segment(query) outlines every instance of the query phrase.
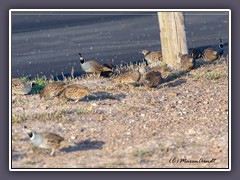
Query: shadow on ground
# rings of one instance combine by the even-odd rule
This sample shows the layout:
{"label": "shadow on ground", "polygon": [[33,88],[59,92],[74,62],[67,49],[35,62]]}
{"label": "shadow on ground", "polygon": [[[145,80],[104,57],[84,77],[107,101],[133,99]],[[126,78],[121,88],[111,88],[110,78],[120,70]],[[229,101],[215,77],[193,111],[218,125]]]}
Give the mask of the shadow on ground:
{"label": "shadow on ground", "polygon": [[184,83],[186,83],[187,80],[185,79],[180,79],[174,82],[171,82],[164,85],[164,87],[170,87],[168,88],[175,87],[176,87]]}
{"label": "shadow on ground", "polygon": [[118,100],[122,99],[126,97],[126,95],[122,93],[118,94],[115,94],[109,93],[105,91],[97,91],[99,92],[94,92],[95,96],[92,95],[82,99],[81,101],[85,101],[86,102],[90,101],[103,100],[107,99]]}
{"label": "shadow on ground", "polygon": [[62,148],[61,151],[69,152],[80,151],[89,150],[98,149],[102,149],[102,148],[105,143],[102,141],[97,141],[85,140],[77,143],[75,143],[75,146],[73,146],[66,148]]}

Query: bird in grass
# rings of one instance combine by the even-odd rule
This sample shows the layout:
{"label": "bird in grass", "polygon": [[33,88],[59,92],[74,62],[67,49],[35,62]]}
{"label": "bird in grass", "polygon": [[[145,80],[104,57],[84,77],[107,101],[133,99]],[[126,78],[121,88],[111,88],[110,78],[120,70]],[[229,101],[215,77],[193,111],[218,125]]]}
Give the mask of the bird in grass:
{"label": "bird in grass", "polygon": [[67,85],[66,84],[66,83],[58,81],[56,82],[54,82],[50,83],[44,87],[44,88],[40,94],[41,99],[43,96],[46,99],[51,99],[55,97],[60,95],[63,92]]}
{"label": "bird in grass", "polygon": [[203,59],[204,56],[202,51],[200,49],[192,48],[190,49],[189,50],[189,56],[190,54],[193,58],[194,59]]}
{"label": "bird in grass", "polygon": [[74,144],[69,142],[65,141],[63,137],[54,133],[48,132],[43,133],[37,132],[33,130],[29,130],[25,125],[24,128],[24,129],[28,135],[32,144],[35,146],[46,149],[51,149],[51,151],[50,155],[53,156],[55,151],[65,147],[74,146]]}
{"label": "bird in grass", "polygon": [[144,85],[152,88],[155,87],[157,87],[163,80],[163,79],[160,72],[158,71],[152,71],[148,72],[145,76]]}
{"label": "bird in grass", "polygon": [[158,65],[159,65],[163,62],[163,58],[162,53],[161,51],[154,51],[142,50],[142,52],[141,52],[144,56],[144,58],[148,63],[151,67]]}
{"label": "bird in grass", "polygon": [[32,89],[32,87],[35,82],[35,81],[30,82],[26,82],[18,78],[13,78],[12,81],[12,93],[15,94],[25,95],[29,93]]}
{"label": "bird in grass", "polygon": [[99,75],[103,72],[110,71],[110,72],[114,71],[112,69],[107,67],[100,64],[95,60],[86,61],[81,54],[82,53],[79,53],[80,59],[80,64],[82,68],[86,73],[91,74],[99,74]]}
{"label": "bird in grass", "polygon": [[95,96],[88,88],[79,84],[71,84],[73,85],[68,85],[63,91],[60,95],[61,100],[62,99],[73,100],[76,102],[77,102],[83,98],[89,95],[91,95]]}
{"label": "bird in grass", "polygon": [[141,75],[138,69],[133,69],[135,70],[129,71],[119,75],[117,78],[113,79],[114,82],[118,82],[120,83],[134,85],[140,80],[141,76]]}
{"label": "bird in grass", "polygon": [[114,72],[113,73],[114,68],[115,68],[113,64],[109,63],[104,63],[103,66],[108,68],[112,70],[113,71],[107,71],[101,72],[101,74],[100,75],[104,77],[108,77],[112,76]]}
{"label": "bird in grass", "polygon": [[183,54],[179,53],[179,55],[181,59],[181,70],[185,70],[187,71],[193,69],[194,65],[195,65],[195,61],[193,57],[192,56],[192,55],[187,54]]}
{"label": "bird in grass", "polygon": [[206,61],[208,61],[212,62],[220,58],[221,58],[221,57],[223,54],[224,53],[223,48],[224,45],[221,38],[220,37],[220,41],[218,47],[219,48],[210,47],[204,50],[204,52],[203,56]]}

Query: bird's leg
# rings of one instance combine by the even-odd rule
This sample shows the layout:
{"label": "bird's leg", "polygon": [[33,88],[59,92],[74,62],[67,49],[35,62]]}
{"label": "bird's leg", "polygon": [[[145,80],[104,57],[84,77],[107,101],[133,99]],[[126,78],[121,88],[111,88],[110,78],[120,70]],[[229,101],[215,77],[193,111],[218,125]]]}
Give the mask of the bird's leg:
{"label": "bird's leg", "polygon": [[76,103],[80,100],[78,99],[74,101]]}

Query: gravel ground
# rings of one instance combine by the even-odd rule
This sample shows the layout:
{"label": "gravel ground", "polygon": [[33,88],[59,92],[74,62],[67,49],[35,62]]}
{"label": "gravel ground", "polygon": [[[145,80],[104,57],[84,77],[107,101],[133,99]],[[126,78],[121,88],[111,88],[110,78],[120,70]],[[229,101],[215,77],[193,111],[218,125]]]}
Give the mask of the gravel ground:
{"label": "gravel ground", "polygon": [[[86,98],[76,103],[72,101],[64,102],[58,99],[46,100],[40,99],[39,94],[16,97],[12,98],[12,168],[228,168],[228,71],[228,66],[225,62],[214,65],[204,65],[172,80],[164,83],[155,89],[151,89],[143,86],[135,87],[123,86],[112,82],[107,78],[100,77],[76,78],[75,82],[86,86],[98,96]],[[57,133],[66,139],[76,143],[76,146],[62,149],[53,156],[49,155],[49,151],[33,147],[23,129],[24,124],[37,131]],[[199,159],[203,160],[197,163]]]}

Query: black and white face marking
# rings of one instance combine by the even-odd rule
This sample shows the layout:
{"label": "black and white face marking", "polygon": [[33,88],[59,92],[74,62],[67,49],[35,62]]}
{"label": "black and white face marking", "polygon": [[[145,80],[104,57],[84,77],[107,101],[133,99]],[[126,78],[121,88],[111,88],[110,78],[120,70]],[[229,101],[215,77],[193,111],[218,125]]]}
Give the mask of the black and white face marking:
{"label": "black and white face marking", "polygon": [[85,60],[82,56],[80,52],[79,54],[80,58],[80,62],[82,65],[85,61]]}
{"label": "black and white face marking", "polygon": [[223,43],[221,37],[220,39],[219,48],[222,49],[223,49]]}
{"label": "black and white face marking", "polygon": [[219,48],[222,49],[223,49],[223,44],[221,44],[223,43],[219,44]]}
{"label": "black and white face marking", "polygon": [[33,137],[33,132],[29,132],[28,134],[31,140]]}

